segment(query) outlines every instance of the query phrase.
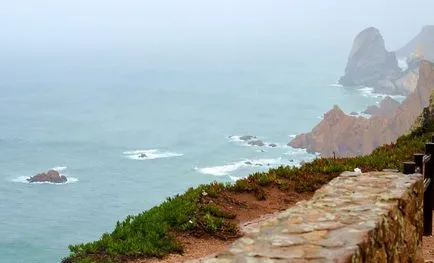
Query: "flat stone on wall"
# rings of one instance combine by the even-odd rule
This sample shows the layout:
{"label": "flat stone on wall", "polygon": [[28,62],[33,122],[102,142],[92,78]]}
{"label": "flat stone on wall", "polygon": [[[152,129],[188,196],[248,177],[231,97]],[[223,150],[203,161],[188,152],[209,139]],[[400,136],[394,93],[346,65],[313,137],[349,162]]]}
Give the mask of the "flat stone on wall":
{"label": "flat stone on wall", "polygon": [[423,179],[421,174],[405,175],[398,173],[376,172],[362,174],[344,173],[317,191],[311,200],[299,202],[295,206],[264,222],[258,227],[247,229],[244,237],[238,240],[225,251],[212,258],[204,259],[207,263],[244,262],[351,262],[423,262],[422,250],[423,218]]}

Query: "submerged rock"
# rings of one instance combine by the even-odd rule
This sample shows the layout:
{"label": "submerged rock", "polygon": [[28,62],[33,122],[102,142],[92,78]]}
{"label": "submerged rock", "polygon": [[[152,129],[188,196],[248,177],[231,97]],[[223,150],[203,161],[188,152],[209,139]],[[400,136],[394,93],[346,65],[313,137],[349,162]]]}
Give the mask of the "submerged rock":
{"label": "submerged rock", "polygon": [[264,142],[263,142],[260,140],[250,140],[252,141],[248,141],[249,146],[250,145],[257,146],[263,146],[265,145]]}
{"label": "submerged rock", "polygon": [[240,139],[240,140],[245,141],[250,141],[250,140],[258,138],[256,136],[248,135],[243,135],[245,136],[241,136]]}
{"label": "submerged rock", "polygon": [[272,148],[277,147],[277,144],[273,143],[272,143],[268,144],[269,147],[274,147]]}
{"label": "submerged rock", "polygon": [[137,157],[141,158],[145,158],[148,156],[144,153],[142,153]]}
{"label": "submerged rock", "polygon": [[54,170],[50,170],[46,173],[40,173],[27,179],[27,181],[32,182],[44,182],[59,183],[63,183],[67,182],[67,178],[63,175],[60,175],[59,172],[58,172]]}

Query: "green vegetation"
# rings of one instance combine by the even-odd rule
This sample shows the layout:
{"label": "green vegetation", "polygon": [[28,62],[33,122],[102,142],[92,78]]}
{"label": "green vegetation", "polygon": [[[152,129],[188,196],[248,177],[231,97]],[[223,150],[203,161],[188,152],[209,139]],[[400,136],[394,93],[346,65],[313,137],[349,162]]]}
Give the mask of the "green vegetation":
{"label": "green vegetation", "polygon": [[400,169],[402,161],[411,160],[413,153],[423,152],[425,142],[429,141],[434,127],[431,116],[431,110],[425,110],[419,120],[422,125],[413,129],[411,133],[400,137],[395,144],[385,145],[378,148],[370,155],[351,158],[319,158],[298,168],[296,167],[283,166],[264,172],[255,173],[244,179],[239,180],[233,185],[229,184],[213,183],[188,189],[184,194],[169,198],[162,204],[135,216],[128,216],[123,222],[117,222],[115,229],[112,233],[104,233],[100,240],[84,244],[70,246],[71,255],[61,262],[67,263],[72,262],[119,262],[127,259],[141,257],[163,257],[170,253],[182,253],[183,249],[181,244],[175,238],[175,234],[181,232],[199,235],[211,235],[222,238],[235,237],[240,233],[232,220],[235,216],[223,211],[216,205],[205,201],[214,198],[224,193],[245,192],[253,194],[259,201],[267,198],[267,188],[272,187],[277,187],[284,192],[294,191],[300,193],[314,191],[342,172],[347,170],[351,171],[357,167],[365,171],[380,171],[385,168]]}

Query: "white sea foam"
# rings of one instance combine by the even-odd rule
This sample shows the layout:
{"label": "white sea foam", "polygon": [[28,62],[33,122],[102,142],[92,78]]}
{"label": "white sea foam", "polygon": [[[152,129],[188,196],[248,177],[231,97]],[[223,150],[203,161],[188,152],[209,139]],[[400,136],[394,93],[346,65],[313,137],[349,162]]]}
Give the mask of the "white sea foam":
{"label": "white sea foam", "polygon": [[[243,136],[234,135],[228,137],[229,141],[234,142],[242,146],[250,147],[263,148],[261,147],[272,148],[285,148],[289,147],[285,144],[284,144],[269,142],[263,140],[259,137],[255,136],[250,140],[243,140],[239,139]],[[253,141],[256,140],[261,140],[264,144],[264,146],[260,146],[254,145],[248,143],[249,141]],[[258,152],[262,152],[263,150],[261,149],[259,150],[256,151]],[[269,145],[275,145],[274,147]]]}
{"label": "white sea foam", "polygon": [[[45,184],[61,185],[73,183],[75,183],[79,181],[78,178],[68,176],[64,175],[67,177],[67,181],[65,183],[61,183],[43,182],[32,182],[31,184]],[[27,179],[31,178],[28,176],[20,176],[11,180],[14,182],[23,183],[25,183],[30,184],[30,182]]]}
{"label": "white sea foam", "polygon": [[197,171],[203,174],[205,174],[217,176],[224,176],[241,168],[241,167],[246,166],[243,161],[230,164],[226,165],[208,167],[200,168],[196,168]]}
{"label": "white sea foam", "polygon": [[243,177],[230,176],[229,174],[229,178],[233,181],[235,182],[236,181],[242,178]]}
{"label": "white sea foam", "polygon": [[241,137],[242,136],[234,135],[232,136],[228,136],[228,138],[230,141],[237,142],[243,142],[245,141],[240,139]]}
{"label": "white sea foam", "polygon": [[402,58],[398,59],[398,66],[404,71],[408,69],[408,65],[406,59],[407,58]]}
{"label": "white sea foam", "polygon": [[327,86],[331,87],[335,87],[342,88],[343,86],[343,85],[336,83],[334,84],[330,84]]}
{"label": "white sea foam", "polygon": [[166,151],[161,151],[157,149],[151,149],[147,150],[139,150],[127,151],[123,152],[126,158],[132,159],[135,160],[150,160],[162,158],[166,158],[183,156],[183,154],[174,152]]}
{"label": "white sea foam", "polygon": [[201,168],[195,168],[199,173],[217,176],[226,176],[242,168],[253,168],[251,167],[260,168],[267,168],[276,167],[280,165],[284,165],[284,164],[288,165],[292,164],[288,161],[284,161],[281,157],[273,159],[269,158],[261,159],[246,159],[241,161],[235,162],[229,164],[217,166],[213,166]]}
{"label": "white sea foam", "polygon": [[51,169],[56,171],[60,173],[61,172],[67,169],[67,167],[65,166],[59,166],[55,167],[51,168]]}
{"label": "white sea foam", "polygon": [[391,95],[379,93],[375,93],[374,90],[374,88],[370,87],[363,87],[365,88],[360,88],[359,90],[363,96],[368,97],[383,99],[388,96],[400,102],[406,98],[405,96],[401,95]]}
{"label": "white sea foam", "polygon": [[372,115],[361,112],[354,112],[357,114],[349,114],[350,116],[361,117],[366,118],[364,119],[369,119],[373,116]]}

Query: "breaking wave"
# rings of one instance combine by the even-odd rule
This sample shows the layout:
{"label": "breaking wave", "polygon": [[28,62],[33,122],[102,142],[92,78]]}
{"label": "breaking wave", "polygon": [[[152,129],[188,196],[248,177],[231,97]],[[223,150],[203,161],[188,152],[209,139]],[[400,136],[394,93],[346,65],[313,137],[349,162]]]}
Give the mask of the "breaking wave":
{"label": "breaking wave", "polygon": [[166,151],[161,151],[157,149],[151,149],[147,150],[139,150],[127,151],[123,152],[123,155],[127,158],[135,160],[150,160],[162,158],[167,158],[183,156],[183,154],[174,152]]}
{"label": "breaking wave", "polygon": [[401,95],[391,95],[379,93],[375,93],[374,90],[374,88],[370,87],[362,87],[364,88],[360,88],[359,90],[364,97],[370,97],[374,98],[383,99],[387,97],[388,96],[400,102],[406,98],[405,96]]}

